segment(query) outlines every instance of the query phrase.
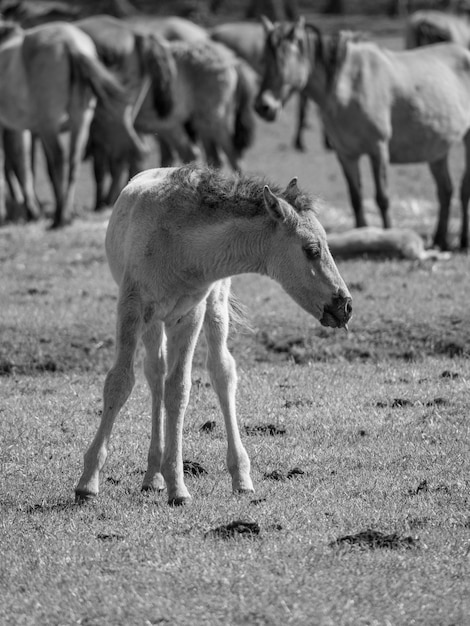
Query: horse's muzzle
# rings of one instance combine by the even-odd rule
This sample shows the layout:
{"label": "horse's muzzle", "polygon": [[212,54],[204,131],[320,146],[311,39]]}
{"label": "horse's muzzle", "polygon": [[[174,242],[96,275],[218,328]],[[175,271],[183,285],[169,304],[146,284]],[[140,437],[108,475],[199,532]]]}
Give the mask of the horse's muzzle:
{"label": "horse's muzzle", "polygon": [[352,301],[351,297],[335,296],[331,304],[324,306],[323,315],[320,321],[321,325],[336,328],[346,327],[346,326],[352,315]]}
{"label": "horse's muzzle", "polygon": [[268,93],[264,92],[259,94],[255,102],[254,108],[258,115],[267,121],[274,121],[280,108],[280,104]]}

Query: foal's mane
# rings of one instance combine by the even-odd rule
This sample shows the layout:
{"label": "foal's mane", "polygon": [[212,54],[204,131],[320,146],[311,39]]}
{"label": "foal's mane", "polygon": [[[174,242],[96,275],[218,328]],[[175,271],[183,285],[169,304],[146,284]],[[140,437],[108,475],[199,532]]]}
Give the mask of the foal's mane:
{"label": "foal's mane", "polygon": [[[287,201],[299,214],[307,211],[311,211],[314,205],[312,198],[306,193],[295,188],[286,189],[262,177],[247,176],[243,174],[226,175],[217,169],[190,165],[178,169],[171,175],[172,179],[171,183],[187,189],[197,193],[199,197],[199,210],[204,210],[206,214],[221,215],[225,214],[235,217],[243,217],[248,218],[265,215],[266,211],[263,193],[263,188],[267,183],[273,193]],[[196,174],[193,180],[197,182],[192,182],[192,174]]]}

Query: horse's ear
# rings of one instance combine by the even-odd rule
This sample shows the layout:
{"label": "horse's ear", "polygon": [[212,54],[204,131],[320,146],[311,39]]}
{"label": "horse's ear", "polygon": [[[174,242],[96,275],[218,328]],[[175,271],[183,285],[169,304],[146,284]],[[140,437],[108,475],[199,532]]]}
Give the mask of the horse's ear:
{"label": "horse's ear", "polygon": [[305,20],[304,16],[300,16],[297,21],[293,24],[288,34],[288,38],[293,39],[291,40],[297,39],[301,39],[301,31],[305,29]]}
{"label": "horse's ear", "polygon": [[298,193],[299,189],[298,188],[298,178],[296,177],[294,177],[288,184],[286,188],[285,193],[292,192]]}
{"label": "horse's ear", "polygon": [[262,24],[264,28],[266,34],[269,35],[274,29],[274,25],[272,21],[266,16],[261,14],[260,19]]}
{"label": "horse's ear", "polygon": [[263,189],[263,193],[265,205],[269,214],[274,221],[285,223],[293,218],[295,214],[293,210],[288,203],[277,197],[270,189],[268,185],[265,185]]}

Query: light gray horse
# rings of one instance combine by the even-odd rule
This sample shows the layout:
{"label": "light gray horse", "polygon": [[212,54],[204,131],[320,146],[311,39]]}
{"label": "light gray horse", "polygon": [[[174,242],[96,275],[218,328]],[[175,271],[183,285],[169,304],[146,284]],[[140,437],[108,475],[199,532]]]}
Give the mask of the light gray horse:
{"label": "light gray horse", "polygon": [[443,249],[448,249],[448,226],[452,189],[448,165],[449,150],[456,142],[463,141],[466,153],[465,168],[460,191],[462,209],[461,248],[468,248],[468,203],[470,194],[470,52],[456,44],[443,44],[399,52],[383,49],[373,42],[356,40],[354,33],[340,33],[336,36],[325,36],[318,29],[303,22],[274,24],[266,20],[265,72],[257,99],[256,111],[267,120],[274,120],[292,90],[305,88],[309,96],[318,104],[328,138],[336,153],[345,175],[358,228],[366,225],[363,208],[359,161],[362,154],[370,158],[376,190],[376,200],[381,212],[384,227],[390,227],[387,173],[389,163],[428,163],[437,187],[440,210],[433,243]]}

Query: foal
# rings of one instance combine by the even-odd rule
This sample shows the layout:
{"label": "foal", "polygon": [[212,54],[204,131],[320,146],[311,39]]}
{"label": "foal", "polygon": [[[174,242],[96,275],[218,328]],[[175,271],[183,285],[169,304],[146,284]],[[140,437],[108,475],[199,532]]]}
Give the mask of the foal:
{"label": "foal", "polygon": [[207,367],[224,416],[228,442],[227,462],[234,492],[253,491],[249,459],[241,441],[236,418],[235,397],[237,382],[235,363],[227,348],[230,307],[230,275],[255,271],[277,280],[296,302],[327,327],[346,327],[352,311],[350,294],[337,269],[328,248],[325,233],[315,214],[314,202],[297,188],[297,179],[292,180],[284,191],[247,177],[234,174],[226,176],[216,170],[186,166],[181,168],[161,168],[145,171],[134,177],[121,194],[113,210],[106,237],[106,252],[112,274],[119,286],[115,361],[105,380],[102,420],[94,440],[85,455],[84,471],[76,488],[76,500],[80,502],[96,495],[99,489],[99,473],[105,463],[110,436],[116,416],[130,394],[134,384],[133,363],[138,339],[142,337],[146,352],[145,373],[152,395],[152,434],[148,458],[148,468],[143,480],[142,490],[163,490],[166,483],[170,505],[183,504],[190,496],[183,479],[182,440],[184,414],[189,400],[192,359],[199,333],[203,327],[208,346]]}

